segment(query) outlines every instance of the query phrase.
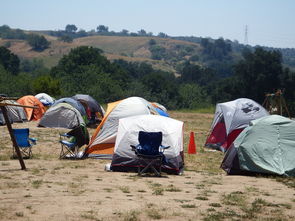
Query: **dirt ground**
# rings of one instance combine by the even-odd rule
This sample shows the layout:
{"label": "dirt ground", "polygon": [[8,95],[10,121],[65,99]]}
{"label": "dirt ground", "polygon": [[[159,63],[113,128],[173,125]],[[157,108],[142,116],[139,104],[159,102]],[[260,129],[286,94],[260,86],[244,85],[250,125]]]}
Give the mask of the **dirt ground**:
{"label": "dirt ground", "polygon": [[[112,220],[203,220],[295,220],[295,189],[279,181],[274,177],[250,176],[228,176],[218,168],[223,154],[219,152],[209,152],[199,148],[196,155],[185,155],[186,167],[183,175],[179,176],[166,174],[162,177],[139,177],[134,173],[108,172],[104,170],[106,164],[111,161],[90,159],[82,160],[58,160],[60,148],[59,141],[59,133],[67,130],[61,129],[37,128],[37,121],[20,124],[12,124],[16,128],[30,127],[31,136],[38,138],[37,145],[33,147],[33,159],[25,160],[27,171],[20,170],[19,160],[10,159],[12,147],[8,132],[5,126],[0,127],[0,220]],[[198,133],[208,130],[212,119],[211,115],[174,112],[172,117],[185,121],[185,145],[187,145],[189,131],[195,131],[198,149],[206,136],[198,137]],[[89,129],[92,135],[93,129]]]}

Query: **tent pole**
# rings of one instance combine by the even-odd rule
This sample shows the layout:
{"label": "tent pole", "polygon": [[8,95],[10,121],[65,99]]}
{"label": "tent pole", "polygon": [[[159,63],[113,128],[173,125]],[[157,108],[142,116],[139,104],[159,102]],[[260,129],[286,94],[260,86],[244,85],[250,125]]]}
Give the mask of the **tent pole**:
{"label": "tent pole", "polygon": [[22,170],[26,170],[26,167],[24,162],[18,145],[16,141],[15,137],[13,133],[12,128],[10,121],[8,117],[7,110],[5,106],[0,106],[1,109],[6,122],[7,127],[10,134],[11,139],[16,152],[20,163],[21,167]]}

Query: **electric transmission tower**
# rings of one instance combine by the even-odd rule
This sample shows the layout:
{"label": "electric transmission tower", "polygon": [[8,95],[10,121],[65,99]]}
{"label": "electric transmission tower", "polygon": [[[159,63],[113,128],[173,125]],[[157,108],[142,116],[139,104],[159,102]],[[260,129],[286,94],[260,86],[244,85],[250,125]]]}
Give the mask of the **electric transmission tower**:
{"label": "electric transmission tower", "polygon": [[248,45],[248,25],[246,25],[245,28],[244,42],[245,45]]}

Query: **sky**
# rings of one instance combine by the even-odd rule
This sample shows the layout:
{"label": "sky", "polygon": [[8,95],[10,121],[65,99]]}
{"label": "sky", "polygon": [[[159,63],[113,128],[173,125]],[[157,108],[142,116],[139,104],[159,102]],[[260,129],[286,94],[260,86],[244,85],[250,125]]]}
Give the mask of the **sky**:
{"label": "sky", "polygon": [[222,37],[233,41],[236,40],[242,43],[247,43],[253,46],[257,45],[281,48],[295,48],[295,0],[1,0],[0,17],[0,25],[7,25],[13,28],[18,28],[26,30],[64,30],[67,24],[75,24],[78,29],[83,29],[89,31],[100,25],[104,25],[109,27],[109,31],[114,31],[118,32],[125,29],[131,32],[137,32],[143,28],[146,32],[151,32],[155,35],[162,31],[170,36],[184,36],[209,37],[216,39]]}

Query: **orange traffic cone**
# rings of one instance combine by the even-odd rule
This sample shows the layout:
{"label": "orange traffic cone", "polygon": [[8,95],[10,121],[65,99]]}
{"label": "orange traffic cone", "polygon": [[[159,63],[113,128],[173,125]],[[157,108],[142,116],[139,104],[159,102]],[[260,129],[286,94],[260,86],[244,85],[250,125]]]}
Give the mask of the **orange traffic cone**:
{"label": "orange traffic cone", "polygon": [[196,146],[194,136],[194,132],[191,132],[190,135],[190,139],[188,147],[188,154],[196,154]]}

